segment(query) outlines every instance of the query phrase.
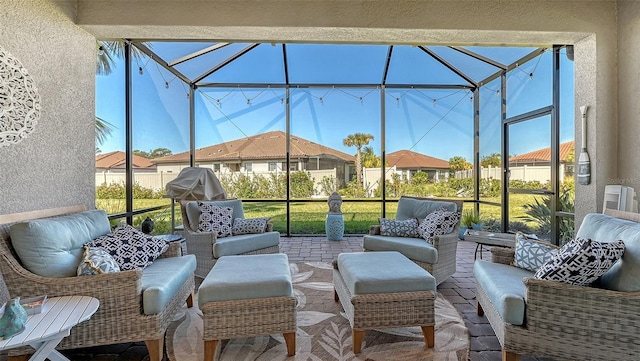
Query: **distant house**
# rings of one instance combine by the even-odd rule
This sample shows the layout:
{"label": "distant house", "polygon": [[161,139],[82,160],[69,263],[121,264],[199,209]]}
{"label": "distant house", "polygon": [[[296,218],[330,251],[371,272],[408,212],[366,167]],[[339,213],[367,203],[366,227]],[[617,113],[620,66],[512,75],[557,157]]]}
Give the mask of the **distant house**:
{"label": "distant house", "polygon": [[408,150],[400,150],[386,155],[386,162],[389,167],[395,167],[397,173],[409,179],[418,172],[424,172],[428,174],[429,179],[436,180],[448,177],[450,168],[448,161],[426,155]]}
{"label": "distant house", "polygon": [[[103,173],[103,172],[114,173],[125,173],[125,152],[117,151],[108,153],[96,155],[95,160],[96,172]],[[132,158],[133,164],[133,168],[135,172],[156,172],[157,166],[148,159],[134,154]]]}
{"label": "distant house", "polygon": [[[508,158],[510,166],[521,166],[526,165],[531,166],[550,165],[551,155],[551,148],[548,147]],[[560,144],[560,164],[569,163],[573,163],[575,158],[574,157],[575,148],[574,141],[571,141]]]}
{"label": "distant house", "polygon": [[[551,154],[551,148],[548,147],[508,158],[510,167],[531,166],[550,166]],[[560,157],[561,173],[567,176],[571,176],[574,174],[575,160],[575,146],[574,141],[568,141],[570,142],[561,143],[559,149]]]}
{"label": "distant house", "polygon": [[[281,131],[273,131],[259,134],[197,149],[195,153],[195,162],[198,167],[211,167],[214,171],[222,173],[240,172],[247,174],[254,174],[277,172],[284,172],[286,168],[286,133]],[[298,171],[335,170],[336,179],[348,181],[355,163],[354,156],[320,144],[292,135],[290,141],[290,171]],[[189,151],[151,160],[157,167],[158,172],[173,173],[178,173],[181,169],[189,166]]]}

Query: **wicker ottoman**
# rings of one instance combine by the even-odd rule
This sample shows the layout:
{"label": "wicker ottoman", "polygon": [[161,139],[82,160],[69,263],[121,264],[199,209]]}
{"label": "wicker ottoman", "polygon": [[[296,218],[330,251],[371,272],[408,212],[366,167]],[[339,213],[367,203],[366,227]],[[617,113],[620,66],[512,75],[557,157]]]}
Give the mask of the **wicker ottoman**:
{"label": "wicker ottoman", "polygon": [[356,354],[360,352],[366,330],[398,327],[421,326],[427,347],[434,347],[434,305],[436,285],[435,280],[429,273],[398,252],[364,252],[360,253],[341,253],[334,263],[333,280],[335,291],[335,300],[340,301],[350,322],[352,329],[353,350]]}
{"label": "wicker ottoman", "polygon": [[296,309],[296,299],[293,295],[293,290],[287,254],[264,254],[259,255],[224,256],[220,258],[203,281],[198,291],[198,304],[203,313],[204,328],[203,332],[205,361],[213,361],[218,341],[224,339],[241,338],[282,332],[286,343],[288,356],[295,355]]}

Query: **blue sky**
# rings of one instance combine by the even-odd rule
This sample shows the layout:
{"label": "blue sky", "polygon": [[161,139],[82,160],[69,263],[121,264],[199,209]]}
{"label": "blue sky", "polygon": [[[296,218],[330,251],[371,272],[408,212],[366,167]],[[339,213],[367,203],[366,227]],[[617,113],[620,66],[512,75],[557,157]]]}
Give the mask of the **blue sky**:
{"label": "blue sky", "polygon": [[[299,45],[288,49],[290,81],[298,83],[326,83],[327,88],[291,88],[291,134],[352,154],[356,149],[342,146],[342,140],[349,134],[360,132],[373,134],[375,138],[370,144],[378,156],[380,152],[381,93],[377,88],[332,88],[330,83],[379,83],[388,48],[384,46],[330,46],[329,50],[307,45]],[[458,154],[471,160],[473,148],[473,105],[471,92],[464,90],[386,89],[386,152],[408,149],[446,160]],[[255,89],[236,87],[220,89],[201,88],[196,91],[196,148],[273,130],[285,131],[284,88]],[[177,154],[189,149],[189,109],[188,88],[171,74],[147,59],[142,59],[133,66],[143,68],[143,73],[133,72],[134,149],[149,151],[163,146]],[[549,105],[551,101],[551,51],[523,65],[508,74],[507,91],[507,115],[511,116]],[[112,123],[117,128],[104,144],[97,146],[104,152],[124,149],[124,64],[119,59],[115,70],[110,76],[96,76],[96,115]],[[221,82],[282,82],[282,64],[278,61],[281,47],[264,45],[257,48],[205,80]],[[390,83],[429,83],[458,84],[463,82],[414,47],[395,47],[388,78]],[[481,156],[500,151],[500,111],[499,80],[480,87]],[[520,124],[512,128],[510,154],[515,155],[550,146],[548,119]],[[573,64],[563,56],[561,87],[561,142],[572,140],[574,131],[573,82]],[[496,70],[478,62],[467,61],[449,54],[452,49],[437,47],[438,55],[449,56],[453,65],[483,78]],[[175,45],[155,43],[152,50],[172,61],[204,46],[200,43]],[[220,61],[212,56],[198,58],[199,64],[180,63],[180,71],[193,77],[212,67],[206,61]],[[473,48],[473,50],[498,59],[507,59],[509,49],[491,48]],[[341,52],[346,58],[336,57],[334,52]],[[227,51],[234,52],[245,45]],[[515,53],[531,49],[516,49]],[[217,54],[221,59],[228,55]]]}

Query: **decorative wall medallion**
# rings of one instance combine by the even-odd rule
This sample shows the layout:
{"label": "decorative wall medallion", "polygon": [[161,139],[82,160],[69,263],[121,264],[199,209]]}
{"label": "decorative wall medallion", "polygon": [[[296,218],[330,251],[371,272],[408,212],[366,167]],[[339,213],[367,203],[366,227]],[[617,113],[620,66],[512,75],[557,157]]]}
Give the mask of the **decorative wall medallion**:
{"label": "decorative wall medallion", "polygon": [[40,117],[40,96],[33,80],[19,60],[14,57],[0,45],[0,147],[18,143],[32,132]]}

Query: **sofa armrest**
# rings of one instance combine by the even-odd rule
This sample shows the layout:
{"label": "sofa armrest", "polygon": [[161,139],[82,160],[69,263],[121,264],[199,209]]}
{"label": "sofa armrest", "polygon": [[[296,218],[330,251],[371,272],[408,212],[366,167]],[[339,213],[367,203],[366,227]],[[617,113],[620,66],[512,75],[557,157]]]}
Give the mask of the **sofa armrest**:
{"label": "sofa armrest", "polygon": [[491,247],[492,263],[499,263],[509,265],[513,265],[514,261],[515,249],[511,248],[501,247]]}
{"label": "sofa armrest", "polygon": [[369,235],[380,235],[381,230],[380,229],[380,225],[371,225],[369,229]]}
{"label": "sofa armrest", "polygon": [[191,232],[187,231],[183,234],[184,236],[188,253],[193,254],[197,256],[203,256],[209,259],[213,259],[213,246],[217,240],[216,234],[212,232]]}
{"label": "sofa armrest", "polygon": [[13,258],[3,254],[1,262],[3,277],[11,294],[23,297],[33,297],[45,294],[49,297],[80,295],[91,296],[100,299],[100,310],[110,310],[107,312],[117,312],[121,309],[130,309],[132,306],[122,307],[125,305],[136,305],[136,314],[142,314],[142,306],[141,299],[142,289],[141,284],[142,270],[136,270],[124,271],[99,275],[56,278],[39,276],[25,269]]}
{"label": "sofa armrest", "polygon": [[526,301],[525,323],[529,331],[544,333],[553,337],[566,337],[570,335],[578,335],[592,339],[618,340],[623,344],[635,337],[629,325],[637,325],[640,321],[640,292],[620,292],[591,287],[576,286],[563,283],[531,278],[526,278],[524,282],[526,287]]}
{"label": "sofa armrest", "polygon": [[161,258],[178,257],[182,255],[182,253],[181,246],[179,242],[169,242],[169,246],[166,251],[162,254],[161,254],[159,258]]}

